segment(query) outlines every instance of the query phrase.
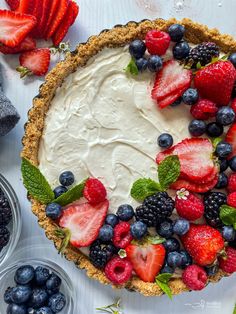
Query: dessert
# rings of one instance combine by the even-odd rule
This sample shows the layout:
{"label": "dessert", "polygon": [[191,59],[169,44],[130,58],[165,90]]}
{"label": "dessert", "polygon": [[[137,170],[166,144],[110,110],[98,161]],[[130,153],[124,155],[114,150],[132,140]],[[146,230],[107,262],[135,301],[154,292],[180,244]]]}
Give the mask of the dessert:
{"label": "dessert", "polygon": [[[227,162],[232,164],[234,141],[230,135],[234,126],[235,112],[230,106],[236,77],[235,65],[223,55],[235,51],[236,45],[232,38],[223,36],[189,20],[183,20],[180,25],[174,20],[167,21],[157,20],[119,26],[92,38],[86,44],[82,44],[50,73],[35,100],[33,109],[29,113],[22,155],[22,172],[25,185],[31,197],[33,211],[39,218],[39,223],[46,231],[47,235],[67,258],[86,270],[89,276],[103,283],[111,283],[117,287],[125,287],[147,295],[176,294],[189,290],[199,290],[204,288],[208,282],[214,282],[229,274],[220,260],[224,259],[234,266],[234,244],[224,226],[235,228],[235,208],[227,203],[226,191],[216,191],[230,183],[231,193],[234,188],[234,173],[229,180],[226,173],[220,171],[220,166],[227,169]],[[220,130],[225,134],[220,138],[213,133]],[[211,139],[206,132],[213,134]]]}

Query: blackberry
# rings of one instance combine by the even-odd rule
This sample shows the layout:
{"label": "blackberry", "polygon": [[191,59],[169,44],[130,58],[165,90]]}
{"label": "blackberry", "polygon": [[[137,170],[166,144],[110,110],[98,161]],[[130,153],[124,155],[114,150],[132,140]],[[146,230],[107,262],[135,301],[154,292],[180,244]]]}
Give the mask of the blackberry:
{"label": "blackberry", "polygon": [[219,48],[215,43],[211,42],[205,42],[203,43],[198,45],[190,50],[190,52],[186,62],[192,66],[193,68],[196,67],[196,66],[199,61],[202,66],[203,66],[211,62],[213,57],[218,57],[219,55]]}
{"label": "blackberry", "polygon": [[1,190],[0,195],[0,226],[4,225],[5,227],[11,221],[12,217],[12,213],[11,208],[7,199]]}
{"label": "blackberry", "polygon": [[90,260],[95,267],[99,268],[103,268],[105,267],[107,263],[116,252],[116,248],[115,247],[111,242],[104,244],[99,240],[95,240],[90,247],[90,251],[89,256]]}
{"label": "blackberry", "polygon": [[204,196],[204,201],[205,209],[204,216],[208,224],[214,227],[219,227],[223,224],[222,223],[219,216],[220,210],[220,206],[227,203],[227,195],[221,192],[210,192]]}
{"label": "blackberry", "polygon": [[144,200],[143,204],[137,208],[136,209],[136,219],[143,222],[149,227],[154,227],[156,226],[164,220],[169,217],[170,217],[174,209],[174,202],[170,196],[165,192],[160,192],[148,197]]}
{"label": "blackberry", "polygon": [[4,226],[1,226],[0,229],[0,250],[8,244],[10,237],[10,233],[8,229]]}

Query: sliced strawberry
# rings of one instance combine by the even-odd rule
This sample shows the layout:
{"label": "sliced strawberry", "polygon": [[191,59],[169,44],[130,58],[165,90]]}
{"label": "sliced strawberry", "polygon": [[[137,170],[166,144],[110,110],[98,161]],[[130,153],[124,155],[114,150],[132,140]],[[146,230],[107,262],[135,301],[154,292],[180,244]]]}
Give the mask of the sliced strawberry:
{"label": "sliced strawberry", "polygon": [[[212,172],[207,176],[202,179],[197,181],[197,183],[202,184],[207,184],[212,182],[219,173],[219,166],[216,164],[212,170]],[[186,179],[191,181],[189,177],[188,179],[186,176]],[[184,176],[183,177],[184,179]]]}
{"label": "sliced strawberry", "polygon": [[59,26],[54,34],[52,38],[54,46],[58,46],[63,39],[66,35],[70,27],[74,22],[77,16],[79,11],[79,7],[78,6],[74,1],[70,1],[68,7],[67,11],[64,17]]}
{"label": "sliced strawberry", "polygon": [[[46,39],[45,34],[48,29],[47,28],[47,24],[50,14],[51,6],[53,2],[50,0],[41,0],[42,2],[42,15],[38,25],[38,30],[39,38],[43,38]],[[59,8],[58,9],[59,11]]]}
{"label": "sliced strawberry", "polygon": [[160,100],[157,101],[158,105],[161,109],[166,107],[170,105],[176,101],[181,95],[182,97],[182,95],[186,89],[184,88],[185,89],[181,89],[177,90],[171,94],[165,97],[164,99]]}
{"label": "sliced strawberry", "polygon": [[70,239],[70,243],[74,246],[78,248],[83,247],[87,247],[98,237],[99,231],[105,219],[108,209],[109,203],[106,199],[105,201],[95,206],[93,206],[87,203],[82,204],[76,203],[72,203],[74,204],[68,206],[63,212],[62,216],[59,221],[59,227],[65,228],[69,230],[71,235]]}
{"label": "sliced strawberry", "polygon": [[10,47],[15,47],[19,45],[24,39],[27,35],[35,26],[37,22],[35,18],[35,17],[28,15],[23,14],[12,11],[4,10],[0,10],[0,43]]}
{"label": "sliced strawberry", "polygon": [[[60,7],[60,1],[62,0],[52,0],[51,3],[51,5],[49,13],[49,17],[48,17],[45,29],[45,33],[49,30],[49,27],[52,22],[53,22],[53,18],[56,16],[58,9],[59,5]],[[46,33],[45,35],[44,33],[44,37],[46,37]]]}
{"label": "sliced strawberry", "polygon": [[19,4],[20,0],[6,0],[7,3],[11,10],[15,11],[19,6]]}
{"label": "sliced strawberry", "polygon": [[41,76],[45,75],[48,70],[50,62],[50,50],[47,48],[40,48],[42,49],[37,49],[30,51],[24,53],[20,55],[20,59],[19,57],[21,67],[18,67],[17,70],[21,73],[21,77],[32,74],[39,76]]}
{"label": "sliced strawberry", "polygon": [[[33,10],[32,15],[36,17],[37,21],[40,21],[42,17],[43,13],[43,1],[41,0],[35,0],[35,5]],[[33,31],[32,32],[32,36],[35,38],[40,38],[40,36],[42,37],[41,31],[40,31],[39,27],[39,23],[37,23],[37,24]]]}
{"label": "sliced strawberry", "polygon": [[28,36],[17,46],[13,48],[5,46],[6,45],[0,45],[0,52],[4,54],[15,54],[23,52],[32,50],[36,48],[36,44],[35,40],[31,37]]}
{"label": "sliced strawberry", "polygon": [[139,246],[134,244],[130,244],[125,250],[126,250],[128,260],[131,262],[136,273],[144,282],[154,282],[156,275],[158,274],[164,263],[165,257],[165,247],[161,244],[150,244],[143,246]]}
{"label": "sliced strawberry", "polygon": [[21,13],[30,14],[32,14],[34,9],[35,4],[35,0],[20,0],[20,1],[17,11]]}
{"label": "sliced strawberry", "polygon": [[233,157],[234,156],[236,156],[236,123],[234,123],[230,128],[227,133],[226,136],[225,140],[232,145],[233,150],[231,155],[228,157],[229,159]]}
{"label": "sliced strawberry", "polygon": [[183,179],[179,179],[174,183],[171,185],[171,189],[178,190],[182,188],[184,188],[192,192],[199,193],[204,193],[209,191],[213,188],[214,188],[218,180],[218,173],[215,178],[212,181],[205,184],[201,184],[196,181],[194,184],[194,182]]}

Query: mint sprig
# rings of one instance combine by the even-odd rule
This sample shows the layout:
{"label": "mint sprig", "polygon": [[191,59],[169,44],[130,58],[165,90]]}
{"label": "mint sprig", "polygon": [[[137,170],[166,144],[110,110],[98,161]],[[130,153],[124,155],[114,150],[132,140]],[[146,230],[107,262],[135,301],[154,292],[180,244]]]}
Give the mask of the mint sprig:
{"label": "mint sprig", "polygon": [[134,183],[131,189],[131,196],[138,201],[142,201],[147,197],[152,195],[161,190],[160,184],[149,178],[141,178],[134,182]]}
{"label": "mint sprig", "polygon": [[236,208],[226,205],[222,205],[220,208],[220,218],[225,225],[232,225],[236,231]]}
{"label": "mint sprig", "polygon": [[172,300],[172,292],[170,287],[169,286],[169,281],[172,276],[173,275],[168,273],[164,273],[162,274],[158,274],[160,275],[156,276],[155,281],[156,283],[167,296]]}
{"label": "mint sprig", "polygon": [[104,313],[117,314],[122,314],[121,310],[121,306],[120,305],[121,301],[120,299],[114,303],[107,306],[102,307],[98,308],[96,308],[96,310]]}
{"label": "mint sprig", "polygon": [[54,200],[54,202],[60,204],[61,206],[65,206],[79,199],[83,196],[83,192],[85,185],[87,179],[85,180],[84,180],[79,184],[75,186],[69,190],[65,193],[64,193],[60,196]]}
{"label": "mint sprig", "polygon": [[130,62],[129,63],[125,69],[124,69],[127,74],[138,75],[139,72],[134,58],[131,58]]}

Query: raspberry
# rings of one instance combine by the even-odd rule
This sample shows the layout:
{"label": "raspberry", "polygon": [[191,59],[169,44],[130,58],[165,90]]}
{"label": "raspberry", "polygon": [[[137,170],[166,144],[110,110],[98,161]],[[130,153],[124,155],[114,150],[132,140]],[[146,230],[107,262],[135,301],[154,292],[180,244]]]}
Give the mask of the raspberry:
{"label": "raspberry", "polygon": [[115,284],[119,285],[122,284],[126,283],[131,277],[132,275],[132,264],[126,259],[122,259],[119,257],[114,257],[108,262],[105,268],[105,274],[108,279]]}
{"label": "raspberry", "polygon": [[102,202],[106,199],[106,194],[107,196],[106,190],[103,184],[98,179],[94,178],[89,178],[86,182],[85,187],[83,193],[84,197],[87,199],[89,203],[94,205],[98,204]]}
{"label": "raspberry", "polygon": [[236,208],[236,192],[232,192],[234,193],[230,193],[227,197],[227,203],[228,205]]}
{"label": "raspberry", "polygon": [[210,118],[215,116],[218,110],[218,108],[214,102],[204,99],[200,99],[197,103],[191,106],[191,110],[190,111],[193,117],[197,119],[204,120],[206,120]]}
{"label": "raspberry", "polygon": [[130,230],[130,224],[126,222],[121,222],[115,226],[114,231],[113,242],[116,247],[121,248],[125,248],[129,245],[133,238],[132,237]]}
{"label": "raspberry", "polygon": [[182,275],[182,279],[183,281],[189,289],[194,290],[201,290],[206,286],[207,280],[207,275],[204,269],[201,267],[197,265],[189,265],[184,271]]}
{"label": "raspberry", "polygon": [[236,98],[235,98],[232,100],[231,107],[234,111],[236,114]]}
{"label": "raspberry", "polygon": [[226,253],[227,257],[226,258],[222,257],[219,258],[219,265],[221,269],[227,273],[231,273],[236,272],[236,249],[235,249],[231,247],[228,247],[224,250],[226,250]]}
{"label": "raspberry", "polygon": [[231,193],[232,192],[236,192],[236,173],[231,174],[228,178],[228,187],[227,187],[229,192]]}
{"label": "raspberry", "polygon": [[148,32],[147,33],[145,39],[146,46],[148,51],[151,55],[158,55],[160,56],[165,54],[169,46],[171,40],[169,35],[168,33],[157,30],[152,30]]}
{"label": "raspberry", "polygon": [[180,216],[188,220],[193,221],[197,219],[201,218],[204,212],[204,205],[202,200],[195,196],[195,195],[184,189],[180,189],[182,190],[177,191],[177,193],[175,201],[175,207],[179,215]]}

